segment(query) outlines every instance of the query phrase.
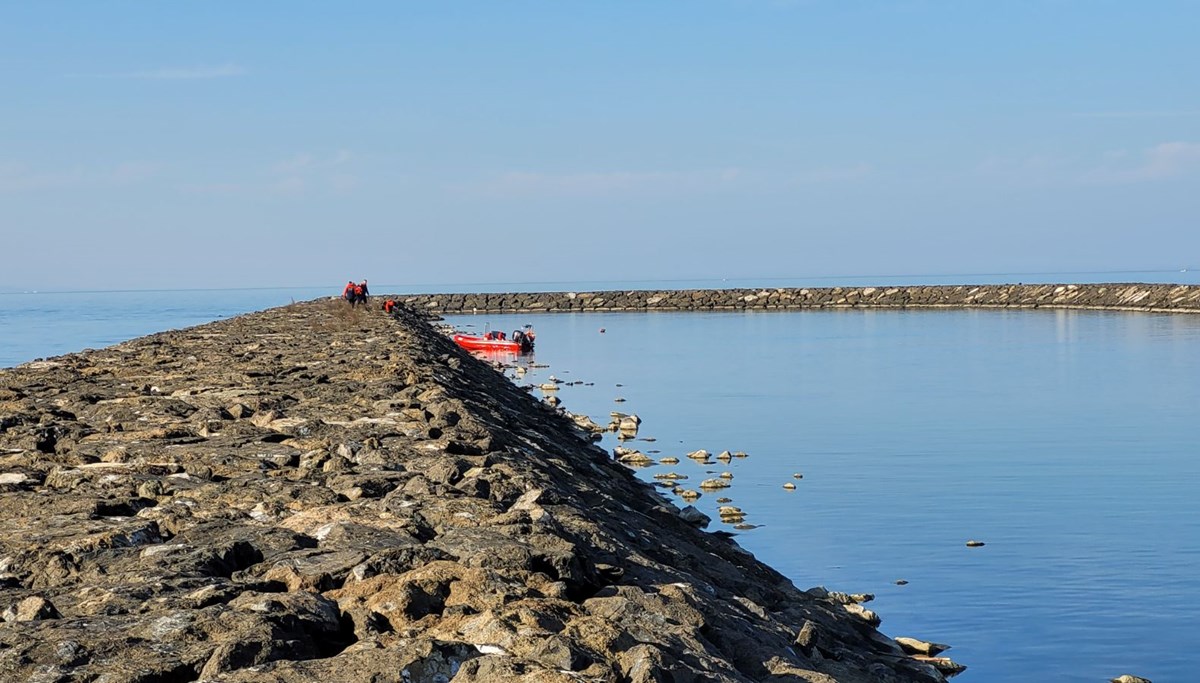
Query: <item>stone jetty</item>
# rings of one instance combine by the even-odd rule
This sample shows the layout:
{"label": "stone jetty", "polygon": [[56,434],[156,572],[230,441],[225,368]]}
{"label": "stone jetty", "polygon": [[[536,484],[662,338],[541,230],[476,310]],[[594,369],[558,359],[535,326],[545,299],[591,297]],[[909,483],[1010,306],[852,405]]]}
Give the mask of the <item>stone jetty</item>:
{"label": "stone jetty", "polygon": [[1009,284],[1005,285],[727,289],[632,291],[443,294],[406,295],[400,299],[417,310],[442,314],[526,312],[743,310],[785,310],[862,308],[907,309],[936,308],[1098,309],[1152,312],[1200,312],[1200,286],[1159,284]]}
{"label": "stone jetty", "polygon": [[[938,668],[878,631],[879,617],[842,593],[799,590],[724,534],[698,531],[684,513],[587,439],[572,421],[452,344],[415,313],[350,308],[338,300],[296,304],[0,371],[0,681],[109,683],[374,681],[415,683],[483,681],[569,682],[805,681],[896,682],[944,680]],[[421,309],[466,310],[482,301],[463,296]],[[494,309],[532,309],[532,298],[494,299]],[[611,305],[634,307],[632,293]]]}

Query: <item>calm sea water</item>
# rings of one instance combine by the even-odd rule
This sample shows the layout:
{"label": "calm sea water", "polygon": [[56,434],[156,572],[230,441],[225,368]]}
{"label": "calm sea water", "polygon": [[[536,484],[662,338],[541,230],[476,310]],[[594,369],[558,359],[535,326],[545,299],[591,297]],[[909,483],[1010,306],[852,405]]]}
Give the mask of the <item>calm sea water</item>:
{"label": "calm sea water", "polygon": [[[717,520],[715,498],[727,494],[761,527],[741,534],[738,542],[801,586],[874,593],[884,632],[952,644],[952,657],[971,667],[959,681],[1101,681],[1128,672],[1165,682],[1195,680],[1200,664],[1194,625],[1200,621],[1200,501],[1200,316],[1063,311],[954,311],[950,310],[619,314],[454,317],[452,323],[508,330],[533,322],[538,331],[537,368],[520,381],[541,383],[550,375],[595,386],[564,386],[558,393],[566,408],[606,423],[611,410],[636,413],[644,420],[637,446],[682,458],[681,464],[643,469],[643,477],[670,470],[689,475],[689,485],[726,470],[734,473],[733,486],[721,494],[706,494],[695,505]],[[696,449],[747,451],[751,457],[705,468],[682,456]],[[969,538],[986,542],[983,548],[966,548]]]}
{"label": "calm sea water", "polygon": [[[342,283],[336,282],[327,287],[290,287],[245,289],[41,292],[0,289],[0,368],[88,348],[99,348],[168,329],[177,329],[293,302],[341,294]],[[891,286],[951,284],[1051,283],[1130,282],[1200,284],[1200,270],[1170,271],[1144,271],[950,275],[909,275],[759,279],[751,280],[718,278],[677,280],[565,282],[507,282],[451,284],[372,284],[375,293],[506,292],[772,287]]]}
{"label": "calm sea water", "polygon": [[[691,484],[723,470],[735,474],[728,494],[760,528],[740,533],[738,542],[800,585],[876,594],[883,632],[950,643],[950,655],[971,667],[959,681],[1100,681],[1127,671],[1161,682],[1193,680],[1200,664],[1193,627],[1200,619],[1200,598],[1193,589],[1200,565],[1200,444],[1200,316],[1060,311],[960,311],[944,310],[678,313],[452,317],[458,325],[510,330],[532,322],[539,332],[537,363],[521,382],[542,382],[549,376],[595,383],[561,388],[563,406],[606,423],[609,411],[635,412],[644,419],[639,447],[682,458],[681,464],[644,469],[643,476],[670,470],[689,475]],[[313,289],[27,294],[0,295],[0,367],[335,292]],[[747,451],[751,457],[705,468],[681,456],[697,448]],[[664,288],[664,283],[578,283],[553,289]],[[464,291],[488,287],[441,285],[405,291]],[[695,504],[715,518],[716,494],[707,494]],[[797,281],[769,286],[867,283]],[[547,289],[542,282],[491,289]],[[966,548],[968,538],[986,542],[982,548]],[[1047,281],[1087,280],[1062,275]]]}

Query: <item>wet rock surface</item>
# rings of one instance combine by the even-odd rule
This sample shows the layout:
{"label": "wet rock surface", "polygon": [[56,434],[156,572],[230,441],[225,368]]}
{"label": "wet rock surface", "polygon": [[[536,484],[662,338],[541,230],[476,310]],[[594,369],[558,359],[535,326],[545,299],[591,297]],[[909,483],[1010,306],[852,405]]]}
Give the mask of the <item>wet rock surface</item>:
{"label": "wet rock surface", "polygon": [[838,593],[804,593],[724,536],[710,533],[590,442],[579,426],[462,351],[408,310],[395,315],[325,300],[298,304],[0,371],[0,614],[0,680],[114,683],[296,681],[939,681],[942,675],[875,630],[879,619],[850,612]]}

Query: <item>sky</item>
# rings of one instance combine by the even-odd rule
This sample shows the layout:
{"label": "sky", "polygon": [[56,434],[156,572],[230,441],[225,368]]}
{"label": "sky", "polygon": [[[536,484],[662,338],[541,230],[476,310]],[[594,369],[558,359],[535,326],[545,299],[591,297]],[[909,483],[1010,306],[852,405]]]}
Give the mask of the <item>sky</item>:
{"label": "sky", "polygon": [[1200,2],[1081,0],[777,0],[421,2],[107,2],[0,2],[0,288],[93,289],[311,286],[362,278],[396,284],[605,281],[1142,270],[1200,268]]}

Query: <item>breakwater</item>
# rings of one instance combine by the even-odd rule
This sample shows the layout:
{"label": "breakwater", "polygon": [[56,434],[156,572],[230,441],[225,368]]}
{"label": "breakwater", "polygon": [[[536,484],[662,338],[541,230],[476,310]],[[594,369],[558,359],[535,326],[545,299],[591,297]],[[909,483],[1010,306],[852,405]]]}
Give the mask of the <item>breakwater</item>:
{"label": "breakwater", "polygon": [[7,531],[0,539],[0,679],[122,683],[294,681],[604,681],[943,681],[935,666],[877,629],[880,617],[861,605],[869,596],[799,589],[722,534],[703,532],[696,511],[678,508],[592,443],[570,417],[537,400],[405,309],[390,317],[377,309],[323,301],[298,304],[0,370],[0,511]]}
{"label": "breakwater", "polygon": [[512,293],[433,294],[403,295],[399,299],[417,310],[440,314],[527,312],[743,310],[791,310],[841,308],[1059,308],[1121,310],[1156,312],[1200,312],[1200,286],[1148,284],[1043,284],[1035,285],[1004,285],[727,289]]}

